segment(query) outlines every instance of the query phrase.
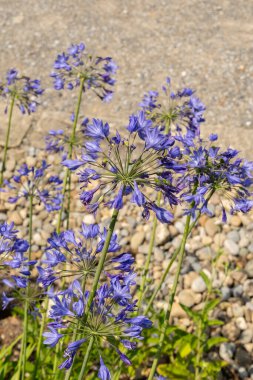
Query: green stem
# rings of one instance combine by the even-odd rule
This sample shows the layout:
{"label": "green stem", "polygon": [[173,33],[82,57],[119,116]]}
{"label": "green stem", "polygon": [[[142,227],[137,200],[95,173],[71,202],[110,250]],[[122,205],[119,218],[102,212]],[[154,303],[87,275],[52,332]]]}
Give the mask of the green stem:
{"label": "green stem", "polygon": [[[176,259],[181,248],[182,242],[181,242],[180,246],[176,249],[161,278],[157,286],[153,292],[148,304],[145,310],[144,315],[148,315],[147,314],[152,306],[155,299],[163,284],[166,279],[169,272],[175,260]],[[195,226],[198,220],[200,215],[198,215],[198,216],[189,228],[188,236],[190,234],[192,230]]]}
{"label": "green stem", "polygon": [[195,371],[195,380],[200,380],[200,368],[199,363],[200,365],[200,359],[202,354],[201,349],[201,341],[202,325],[202,321],[199,321],[197,327],[197,341],[196,354]]}
{"label": "green stem", "polygon": [[15,103],[15,95],[14,95],[11,100],[10,107],[9,115],[7,132],[5,141],[4,150],[3,159],[0,176],[0,186],[2,186],[3,182],[3,177],[6,166],[7,153],[9,144],[9,140],[11,127],[12,118],[14,105]]}
{"label": "green stem", "polygon": [[[71,136],[69,145],[68,154],[68,159],[72,159],[73,147],[75,141],[77,124],[79,115],[83,91],[83,86],[85,79],[86,78],[82,78],[80,83],[78,99],[75,114]],[[60,231],[62,217],[64,206],[64,202],[68,184],[72,183],[71,182],[69,178],[71,178],[71,171],[67,168],[65,168],[65,174],[63,184],[62,195],[63,197],[60,212],[59,210],[57,225],[57,233],[61,232]],[[68,202],[67,219],[69,218],[69,212],[70,202]]]}
{"label": "green stem", "polygon": [[[137,305],[138,310],[139,309],[142,303],[143,295],[144,295],[144,291],[147,279],[147,275],[148,275],[151,258],[155,242],[156,233],[157,225],[157,219],[155,216],[153,220],[153,225],[150,242],[149,245],[148,252],[144,268],[141,282],[140,289],[139,297]],[[160,193],[157,195],[159,196],[162,194]]]}
{"label": "green stem", "polygon": [[[148,275],[151,258],[155,243],[156,232],[157,228],[157,218],[158,217],[154,216],[150,242],[149,243],[148,253],[142,277],[142,279],[140,287],[139,297],[137,305],[138,309],[140,308],[142,301],[144,293],[144,291],[147,279],[147,275]],[[170,129],[170,122],[167,122],[165,128],[164,133],[165,135],[169,133]],[[159,192],[157,198],[157,202],[158,206],[160,206],[162,194],[163,193]]]}
{"label": "green stem", "polygon": [[[75,356],[73,360],[72,366],[71,366],[69,370],[66,371],[65,375],[64,380],[69,380],[73,369],[76,356]],[[80,321],[79,321],[74,330],[74,332],[73,336],[72,341],[76,341],[78,334],[78,330],[80,326]],[[85,275],[82,282],[82,288],[84,294],[85,288],[87,275]]]}
{"label": "green stem", "polygon": [[89,342],[88,348],[87,348],[85,356],[83,362],[80,374],[79,375],[78,380],[83,380],[84,378],[84,376],[87,364],[89,357],[94,341],[94,337],[92,336]]}
{"label": "green stem", "polygon": [[[63,182],[62,197],[62,201],[61,208],[58,215],[57,225],[56,230],[57,234],[59,234],[61,229],[62,216],[64,208],[64,202],[68,186],[68,193],[67,216],[67,228],[69,228],[70,203],[71,199],[70,196],[71,176],[71,172],[66,166],[65,173]],[[72,159],[73,147],[75,141],[77,124],[79,115],[83,91],[83,85],[86,78],[82,78],[80,83],[78,99],[76,107],[75,116],[69,145],[68,154],[68,159]],[[58,357],[59,347],[57,344],[54,358],[53,373],[56,374],[57,370]]]}
{"label": "green stem", "polygon": [[87,313],[90,308],[93,299],[97,289],[100,276],[104,266],[104,264],[108,250],[111,239],[115,226],[119,212],[119,210],[115,209],[114,208],[110,224],[108,230],[106,238],[100,257],[93,282],[92,288],[89,294],[88,300],[85,309],[85,316],[87,316]]}
{"label": "green stem", "polygon": [[40,329],[39,336],[36,353],[35,368],[34,367],[33,379],[37,379],[36,378],[38,367],[40,363],[40,352],[42,344],[42,335],[44,331],[47,319],[47,313],[49,301],[49,300],[48,296],[45,301],[45,309],[42,318]]}
{"label": "green stem", "polygon": [[[29,292],[30,284],[28,280],[26,291],[25,308],[24,313],[23,332],[20,356],[18,368],[18,380],[20,379],[24,380],[25,376],[26,357],[26,353],[28,326],[28,320],[29,296]],[[33,194],[30,194],[29,199],[29,244],[28,261],[32,260],[31,259],[32,245],[32,241],[33,219]]]}
{"label": "green stem", "polygon": [[185,251],[185,247],[188,235],[189,235],[189,230],[191,217],[192,216],[188,215],[186,221],[182,242],[179,253],[177,270],[175,276],[175,277],[171,291],[168,305],[167,306],[165,313],[164,320],[161,331],[158,348],[157,353],[152,365],[151,371],[149,375],[148,380],[152,380],[155,374],[158,363],[165,338],[166,330],[168,326],[172,308],[178,284],[180,274],[184,256]]}

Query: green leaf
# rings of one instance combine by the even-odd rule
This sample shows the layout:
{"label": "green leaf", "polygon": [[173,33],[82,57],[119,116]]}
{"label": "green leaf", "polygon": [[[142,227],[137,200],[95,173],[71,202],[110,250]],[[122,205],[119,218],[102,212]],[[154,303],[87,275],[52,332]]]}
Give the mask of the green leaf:
{"label": "green leaf", "polygon": [[220,320],[215,319],[211,319],[207,321],[207,325],[210,326],[220,326],[224,324],[224,322]]}
{"label": "green leaf", "polygon": [[208,313],[210,311],[214,309],[215,309],[216,306],[220,303],[220,299],[214,299],[210,301],[204,306],[204,312]]}
{"label": "green leaf", "polygon": [[207,350],[210,350],[213,346],[218,345],[224,342],[227,342],[227,338],[223,337],[216,336],[218,337],[213,337],[207,340],[206,344]]}
{"label": "green leaf", "polygon": [[192,310],[186,306],[180,303],[180,305],[182,308],[186,313],[189,317],[190,318],[195,321],[199,321],[201,318],[200,314],[197,312]]}
{"label": "green leaf", "polygon": [[202,271],[199,273],[202,278],[204,281],[208,289],[211,289],[212,285],[211,279],[207,276],[205,272]]}
{"label": "green leaf", "polygon": [[186,342],[183,344],[182,344],[178,352],[179,352],[180,356],[183,358],[184,358],[189,355],[192,351],[192,348],[190,343]]}

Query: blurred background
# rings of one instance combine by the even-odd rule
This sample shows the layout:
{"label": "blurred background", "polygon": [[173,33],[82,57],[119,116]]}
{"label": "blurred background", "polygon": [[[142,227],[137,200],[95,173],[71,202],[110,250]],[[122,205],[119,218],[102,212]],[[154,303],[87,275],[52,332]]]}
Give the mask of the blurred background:
{"label": "blurred background", "polygon": [[[160,89],[167,75],[171,77],[175,89],[178,85],[193,87],[207,107],[206,124],[203,128],[204,135],[217,131],[225,145],[237,145],[249,158],[253,158],[251,150],[253,122],[252,116],[253,102],[252,92],[253,56],[253,2],[244,0],[214,0],[210,1],[166,0],[125,1],[115,0],[42,0],[34,1],[0,0],[0,42],[1,46],[0,65],[0,78],[4,76],[7,69],[14,67],[33,78],[41,78],[44,86],[49,89],[44,96],[43,105],[36,114],[27,120],[21,120],[18,114],[19,125],[16,133],[12,137],[11,145],[17,147],[22,143],[43,148],[42,138],[46,131],[68,121],[73,108],[75,93],[65,92],[61,94],[52,89],[52,82],[49,77],[56,54],[61,53],[72,43],[84,42],[89,50],[98,55],[113,57],[119,67],[113,102],[109,105],[101,103],[95,98],[88,99],[82,111],[85,115],[105,118],[113,123],[119,128],[127,123],[129,114],[135,112],[145,91]],[[1,144],[6,121],[5,117],[1,112],[0,119]]]}

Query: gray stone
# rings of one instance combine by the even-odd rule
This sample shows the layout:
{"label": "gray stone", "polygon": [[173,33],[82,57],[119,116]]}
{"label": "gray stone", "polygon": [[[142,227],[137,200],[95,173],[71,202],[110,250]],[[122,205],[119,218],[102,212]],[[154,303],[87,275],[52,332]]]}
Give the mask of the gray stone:
{"label": "gray stone", "polygon": [[226,239],[224,243],[224,246],[228,252],[229,253],[233,255],[238,255],[239,253],[239,248],[237,244],[232,240],[228,239]]}
{"label": "gray stone", "polygon": [[251,280],[249,280],[245,281],[243,286],[244,294],[250,297],[253,297],[253,279]]}
{"label": "gray stone", "polygon": [[220,357],[224,360],[228,362],[231,362],[233,358],[235,351],[236,347],[234,343],[231,343],[227,342],[225,343],[221,343],[219,351]]}
{"label": "gray stone", "polygon": [[242,344],[246,344],[251,342],[253,337],[253,331],[252,327],[250,328],[249,328],[243,331],[242,332],[240,336],[240,341]]}
{"label": "gray stone", "polygon": [[224,301],[229,299],[231,295],[231,289],[229,287],[225,286],[224,285],[221,289],[222,300],[224,300]]}
{"label": "gray stone", "polygon": [[248,247],[248,251],[251,253],[253,253],[253,243],[251,243]]}
{"label": "gray stone", "polygon": [[201,276],[198,276],[197,278],[193,280],[191,287],[192,290],[196,293],[201,293],[205,291],[206,289],[206,285],[204,281]]}
{"label": "gray stone", "polygon": [[227,234],[227,238],[234,241],[236,243],[238,243],[240,239],[240,236],[238,231],[234,230],[232,231],[231,231]]}
{"label": "gray stone", "polygon": [[242,295],[243,291],[243,287],[242,285],[239,285],[235,286],[232,290],[233,296],[236,297],[240,297]]}
{"label": "gray stone", "polygon": [[239,369],[238,367],[238,374],[241,380],[242,379],[246,379],[248,377],[248,373],[246,369],[244,367],[240,367]]}
{"label": "gray stone", "polygon": [[237,318],[236,318],[235,322],[237,326],[240,330],[246,330],[247,328],[248,327],[246,322],[244,318],[243,317],[239,317]]}
{"label": "gray stone", "polygon": [[232,342],[237,340],[240,335],[240,331],[241,331],[236,325],[233,321],[230,322],[222,326],[222,334]]}
{"label": "gray stone", "polygon": [[244,269],[245,269],[246,272],[249,278],[253,278],[253,259],[249,261],[248,261]]}

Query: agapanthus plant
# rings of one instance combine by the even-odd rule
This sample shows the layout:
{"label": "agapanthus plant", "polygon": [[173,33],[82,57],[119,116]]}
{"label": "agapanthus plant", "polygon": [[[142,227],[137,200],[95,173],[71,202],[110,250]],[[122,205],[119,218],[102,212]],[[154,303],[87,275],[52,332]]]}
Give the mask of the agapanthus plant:
{"label": "agapanthus plant", "polygon": [[113,93],[111,89],[115,82],[113,76],[116,72],[117,66],[110,57],[100,58],[102,57],[94,57],[86,51],[86,46],[82,43],[79,44],[74,44],[69,47],[66,52],[58,55],[54,65],[54,70],[51,74],[54,80],[54,88],[57,90],[61,90],[66,87],[67,89],[72,90],[76,87],[79,87],[82,82],[82,90],[85,91],[92,89],[98,97],[104,101],[110,101]]}
{"label": "agapanthus plant", "polygon": [[147,118],[151,120],[157,125],[169,128],[169,130],[178,132],[184,129],[187,135],[193,137],[199,135],[200,129],[200,124],[205,121],[203,115],[205,107],[201,101],[194,95],[195,91],[190,88],[184,88],[175,92],[171,89],[171,82],[170,78],[166,78],[166,84],[162,86],[162,93],[155,91],[150,91],[144,95],[144,97],[140,105],[144,111]]}
{"label": "agapanthus plant", "polygon": [[30,167],[26,164],[24,164],[17,170],[17,174],[14,175],[10,181],[5,180],[6,187],[1,190],[6,191],[10,194],[8,201],[11,203],[15,203],[18,201],[23,199],[25,201],[30,198],[35,202],[42,203],[48,212],[59,210],[61,206],[62,195],[61,192],[62,187],[61,186],[62,182],[58,176],[53,176],[48,173],[49,166],[44,159],[37,167],[34,166]]}
{"label": "agapanthus plant", "polygon": [[[97,291],[87,315],[84,316],[85,305],[88,297],[88,292],[83,292],[82,288],[78,280],[74,281],[64,294],[53,298],[54,303],[49,314],[55,321],[49,324],[50,332],[44,333],[45,339],[44,343],[53,347],[61,340],[65,338],[73,339],[73,334],[77,325],[78,338],[69,343],[64,353],[65,360],[60,366],[61,369],[69,369],[78,350],[80,350],[81,346],[85,347],[88,343],[92,342],[94,349],[97,349],[100,357],[100,367],[98,375],[100,379],[105,380],[110,378],[110,373],[108,369],[105,365],[102,357],[103,347],[108,346],[115,350],[118,354],[120,358],[126,365],[130,365],[131,363],[127,356],[123,353],[123,349],[131,350],[136,348],[138,340],[142,339],[141,335],[143,328],[147,328],[151,327],[151,323],[148,318],[141,316],[133,316],[136,302],[134,301],[130,292],[131,287],[134,283],[132,274],[128,275],[123,274],[110,277],[108,283],[103,284]],[[82,372],[78,378],[82,378],[83,374]]]}
{"label": "agapanthus plant", "polygon": [[16,104],[20,110],[23,114],[28,113],[35,112],[38,104],[37,98],[42,95],[44,91],[41,87],[40,80],[32,80],[26,76],[20,75],[16,69],[10,69],[6,75],[6,79],[0,83],[0,96],[7,100],[7,104],[5,110],[7,114],[9,106],[9,110],[8,123],[4,148],[3,158],[0,175],[0,187],[3,182],[3,174],[5,170],[10,134],[14,105]]}
{"label": "agapanthus plant", "polygon": [[[19,287],[23,289],[27,287],[30,271],[29,267],[36,263],[33,261],[29,261],[25,254],[28,250],[29,244],[26,240],[18,238],[18,231],[14,229],[14,224],[12,223],[9,224],[5,222],[0,225],[0,274],[4,284],[9,287],[13,290],[18,291]],[[3,305],[3,309],[5,309],[9,303],[14,299],[13,296],[7,296],[4,291],[2,298]]]}
{"label": "agapanthus plant", "polygon": [[[238,157],[238,151],[234,149],[230,148],[223,150],[216,144],[217,135],[212,134],[209,138],[209,142],[201,141],[192,146],[186,144],[181,156],[181,176],[179,176],[179,187],[183,187],[182,199],[191,205],[185,213],[191,213],[194,218],[197,210],[198,212],[211,214],[207,206],[207,200],[210,195],[215,193],[220,197],[222,208],[222,219],[224,223],[227,220],[226,211],[228,208],[231,214],[238,212],[246,213],[252,208],[253,204],[252,193],[250,189],[253,182],[253,162],[245,161]],[[163,163],[166,165],[166,158]],[[172,163],[168,163],[169,168]]]}
{"label": "agapanthus plant", "polygon": [[[46,249],[41,261],[41,266],[38,267],[39,273],[38,281],[42,283],[46,288],[57,280],[64,279],[71,281],[78,279],[83,283],[90,277],[94,277],[99,259],[99,255],[103,248],[107,233],[106,229],[101,233],[99,225],[95,224],[87,225],[83,223],[78,235],[71,230],[65,231],[59,234],[54,234],[48,241],[49,245]],[[131,267],[134,261],[133,256],[129,253],[122,253],[106,259],[104,266],[104,272],[116,273],[120,271],[131,272]],[[120,247],[118,243],[116,234],[113,234],[111,241],[108,248],[108,253],[114,253],[119,251]]]}
{"label": "agapanthus plant", "polygon": [[37,98],[42,95],[44,91],[41,87],[41,82],[37,79],[33,80],[26,76],[20,75],[16,69],[10,69],[6,75],[6,79],[0,83],[0,95],[7,100],[7,104],[6,111],[13,98],[15,101],[15,103],[23,114],[27,112],[29,114],[36,111],[37,105],[38,105]]}
{"label": "agapanthus plant", "polygon": [[[90,140],[85,143],[85,149],[80,159],[62,161],[72,171],[84,166],[84,170],[78,171],[79,180],[82,185],[81,200],[89,212],[96,212],[100,204],[117,210],[123,207],[123,197],[130,194],[132,202],[143,208],[143,217],[148,218],[151,210],[155,213],[158,219],[164,223],[171,222],[172,218],[171,212],[159,206],[156,201],[156,193],[161,192],[165,201],[172,206],[177,204],[177,189],[173,184],[172,170],[167,170],[163,163],[163,158],[171,155],[171,148],[175,140],[168,134],[164,135],[158,127],[153,126],[151,120],[145,120],[144,111],[132,116],[127,127],[128,137],[124,138],[117,131],[115,135],[110,135],[109,124],[94,118],[92,123],[87,126],[85,134]],[[90,184],[92,188],[88,190]]]}

